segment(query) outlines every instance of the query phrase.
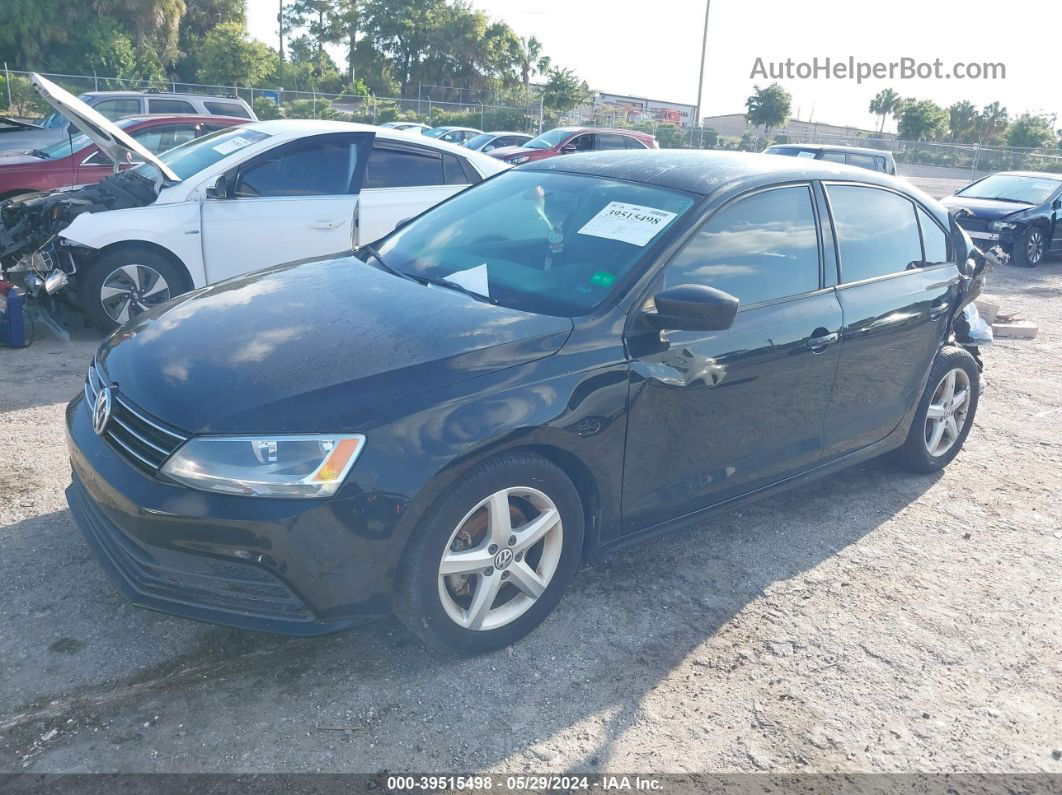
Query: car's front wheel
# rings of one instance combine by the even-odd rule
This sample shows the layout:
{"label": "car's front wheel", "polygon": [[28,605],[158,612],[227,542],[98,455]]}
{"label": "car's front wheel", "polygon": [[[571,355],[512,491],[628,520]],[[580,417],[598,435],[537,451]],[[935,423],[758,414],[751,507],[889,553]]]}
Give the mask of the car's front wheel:
{"label": "car's front wheel", "polygon": [[938,354],[904,446],[896,450],[896,460],[907,469],[921,473],[929,473],[942,469],[959,453],[972,427],[978,404],[980,388],[980,373],[976,362],[970,353],[959,347],[947,346]]}
{"label": "car's front wheel", "polygon": [[129,247],[106,253],[95,261],[79,279],[78,303],[92,324],[103,331],[109,332],[140,314],[186,291],[186,282],[179,268],[164,255],[150,249]]}
{"label": "car's front wheel", "polygon": [[394,612],[410,630],[435,649],[468,655],[487,652],[512,644],[536,628],[555,607],[579,566],[583,537],[583,512],[579,493],[565,473],[550,461],[532,453],[512,453],[490,460],[467,473],[436,501],[417,528],[406,552],[394,599]]}
{"label": "car's front wheel", "polygon": [[1020,267],[1032,268],[1039,266],[1045,257],[1047,249],[1047,239],[1043,230],[1036,227],[1029,227],[1017,237],[1013,245],[1013,252],[1012,261]]}

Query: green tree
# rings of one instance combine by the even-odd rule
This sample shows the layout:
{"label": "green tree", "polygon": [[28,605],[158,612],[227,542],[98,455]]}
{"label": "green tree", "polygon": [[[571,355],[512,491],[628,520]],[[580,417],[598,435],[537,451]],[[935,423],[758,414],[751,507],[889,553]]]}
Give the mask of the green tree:
{"label": "green tree", "polygon": [[948,126],[948,112],[938,104],[930,100],[912,100],[905,103],[899,120],[898,134],[902,139],[914,141],[933,140],[939,140],[947,134]]}
{"label": "green tree", "polygon": [[529,94],[530,80],[532,74],[547,74],[551,66],[551,59],[543,53],[542,43],[534,36],[519,38],[519,47],[517,53],[517,63],[520,74],[520,80],[525,97]]}
{"label": "green tree", "polygon": [[175,70],[179,79],[190,82],[195,80],[200,66],[198,54],[208,33],[219,24],[236,23],[242,26],[246,24],[246,12],[244,0],[185,0],[186,10],[180,21],[178,32],[178,43],[179,55]]}
{"label": "green tree", "polygon": [[950,136],[952,140],[967,143],[975,141],[977,137],[977,120],[979,116],[977,108],[970,101],[961,101],[953,104],[948,108]]}
{"label": "green tree", "polygon": [[1018,117],[1009,125],[1005,137],[1006,143],[1010,146],[1026,148],[1046,148],[1056,146],[1057,136],[1050,117],[1025,113]]}
{"label": "green tree", "polygon": [[542,91],[544,107],[555,112],[567,112],[589,101],[592,94],[586,82],[579,79],[571,69],[550,68],[547,81]]}
{"label": "green tree", "polygon": [[266,45],[249,39],[244,26],[234,22],[229,22],[217,26],[207,34],[198,55],[200,64],[198,77],[205,82],[217,85],[257,85],[276,70],[277,53]]}
{"label": "green tree", "polygon": [[975,126],[978,140],[987,144],[998,143],[1002,140],[1009,123],[1009,115],[1006,107],[997,102],[993,102],[982,109]]}
{"label": "green tree", "polygon": [[900,96],[892,87],[878,92],[869,104],[869,111],[874,114],[880,116],[879,132],[883,132],[886,117],[894,112],[898,104],[902,101]]}
{"label": "green tree", "polygon": [[75,30],[85,19],[82,7],[59,0],[3,0],[0,4],[0,60],[7,62],[11,68],[24,69],[42,69],[46,64],[46,58],[55,45],[65,44],[68,40],[70,31]]}
{"label": "green tree", "polygon": [[362,27],[372,47],[389,59],[389,70],[397,81],[404,96],[410,95],[422,75],[422,64],[428,54],[432,31],[436,28],[438,18],[445,7],[444,0],[365,0],[362,13]]}
{"label": "green tree", "polygon": [[763,125],[765,135],[769,136],[771,129],[785,125],[790,116],[792,97],[780,84],[774,83],[762,89],[754,85],[754,92],[746,101],[746,119],[755,126]]}

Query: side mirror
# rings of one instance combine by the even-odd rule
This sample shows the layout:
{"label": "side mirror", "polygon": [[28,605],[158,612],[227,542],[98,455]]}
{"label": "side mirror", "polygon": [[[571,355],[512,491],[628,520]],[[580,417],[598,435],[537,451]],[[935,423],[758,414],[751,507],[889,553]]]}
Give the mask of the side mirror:
{"label": "side mirror", "polygon": [[578,151],[578,148],[573,144],[568,144],[561,148],[561,153],[573,153]]}
{"label": "side mirror", "polygon": [[663,330],[718,331],[731,328],[739,305],[739,299],[723,291],[704,285],[684,284],[659,292],[654,297],[655,311],[644,311],[643,316],[652,327]]}
{"label": "side mirror", "polygon": [[231,198],[228,180],[226,175],[220,175],[213,185],[208,186],[205,190],[205,194],[207,198],[222,199],[227,199]]}
{"label": "side mirror", "polygon": [[1052,209],[1057,210],[1062,209],[1062,199],[1055,199],[1052,204]]}

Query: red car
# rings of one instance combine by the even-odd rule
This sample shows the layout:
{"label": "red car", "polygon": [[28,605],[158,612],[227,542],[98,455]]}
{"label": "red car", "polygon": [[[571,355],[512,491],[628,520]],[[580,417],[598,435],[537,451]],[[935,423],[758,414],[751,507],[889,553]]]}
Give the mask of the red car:
{"label": "red car", "polygon": [[[85,134],[77,134],[40,150],[0,152],[0,200],[8,199],[18,195],[98,182],[114,173],[114,164]],[[157,154],[218,129],[248,123],[248,119],[235,117],[194,115],[161,115],[127,117],[115,122],[152,153]],[[123,170],[136,164],[131,162],[120,165]]]}
{"label": "red car", "polygon": [[649,134],[627,129],[592,128],[586,127],[559,127],[545,132],[522,145],[499,148],[491,151],[489,155],[514,165],[564,154],[588,151],[635,149],[659,149],[656,138]]}

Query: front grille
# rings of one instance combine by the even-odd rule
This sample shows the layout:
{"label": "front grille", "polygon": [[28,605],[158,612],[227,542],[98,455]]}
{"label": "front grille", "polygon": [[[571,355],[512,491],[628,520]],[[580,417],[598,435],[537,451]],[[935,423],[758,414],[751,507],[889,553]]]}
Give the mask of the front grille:
{"label": "front grille", "polygon": [[968,231],[985,232],[989,230],[989,224],[986,220],[966,216],[957,218],[957,224]]}
{"label": "front grille", "polygon": [[145,545],[133,539],[110,520],[85,491],[76,476],[71,487],[75,496],[70,503],[84,532],[96,548],[107,568],[127,587],[159,607],[175,613],[193,615],[200,609],[214,610],[232,614],[241,619],[253,617],[290,622],[308,622],[316,619],[311,611],[286,585],[268,572],[254,566]]}
{"label": "front grille", "polygon": [[[105,440],[122,455],[136,465],[155,472],[189,437],[155,419],[135,406],[117,391],[113,395],[111,416],[102,435]],[[95,359],[89,368],[84,388],[88,411],[92,413],[99,391],[105,383]]]}

